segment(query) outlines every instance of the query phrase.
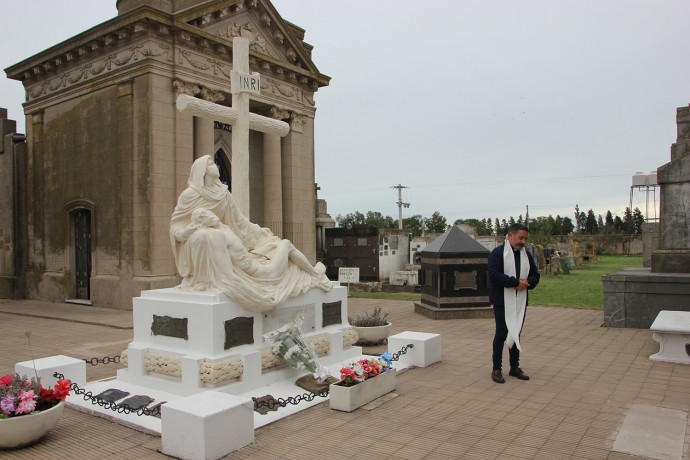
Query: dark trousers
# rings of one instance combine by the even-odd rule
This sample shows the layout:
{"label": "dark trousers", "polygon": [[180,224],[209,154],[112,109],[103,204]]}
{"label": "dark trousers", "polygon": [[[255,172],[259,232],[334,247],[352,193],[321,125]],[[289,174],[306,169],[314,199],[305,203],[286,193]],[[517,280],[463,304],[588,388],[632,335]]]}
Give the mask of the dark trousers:
{"label": "dark trousers", "polygon": [[[493,342],[493,352],[492,357],[493,365],[493,369],[502,370],[502,355],[505,342],[508,336],[508,330],[505,321],[505,309],[504,305],[493,305],[496,326],[495,330],[495,334]],[[514,367],[519,367],[520,352],[515,344],[509,349],[509,359],[511,368]]]}

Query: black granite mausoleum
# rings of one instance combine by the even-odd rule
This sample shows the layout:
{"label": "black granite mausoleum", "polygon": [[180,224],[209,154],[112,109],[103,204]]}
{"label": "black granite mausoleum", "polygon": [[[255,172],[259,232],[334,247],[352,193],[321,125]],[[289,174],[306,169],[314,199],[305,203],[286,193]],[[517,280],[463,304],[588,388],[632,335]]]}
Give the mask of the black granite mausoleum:
{"label": "black granite mausoleum", "polygon": [[[421,267],[419,277],[421,288],[421,303],[416,306],[425,307],[426,311],[416,307],[417,312],[433,317],[437,316],[428,313],[436,309],[450,309],[461,310],[466,313],[470,309],[476,309],[490,312],[488,281],[487,259],[490,251],[457,227],[453,226],[421,251]],[[463,314],[452,315],[444,314],[437,319],[456,317],[469,317],[474,315]]]}

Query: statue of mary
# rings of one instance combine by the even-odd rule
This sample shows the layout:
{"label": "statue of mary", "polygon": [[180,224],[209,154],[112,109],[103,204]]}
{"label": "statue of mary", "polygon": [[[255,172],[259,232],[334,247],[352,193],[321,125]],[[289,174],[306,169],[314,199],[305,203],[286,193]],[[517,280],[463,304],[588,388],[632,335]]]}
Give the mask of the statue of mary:
{"label": "statue of mary", "polygon": [[[325,266],[319,262],[313,267],[306,257],[289,241],[280,239],[269,230],[250,222],[237,208],[227,186],[220,182],[218,169],[211,157],[207,155],[196,160],[192,165],[188,186],[179,197],[170,223],[170,238],[178,270],[183,279],[178,288],[186,290],[220,290],[245,309],[255,312],[269,311],[287,299],[304,293],[314,287],[327,291],[333,286],[325,274]],[[200,215],[210,223],[204,225]],[[247,257],[255,259],[248,263]]]}

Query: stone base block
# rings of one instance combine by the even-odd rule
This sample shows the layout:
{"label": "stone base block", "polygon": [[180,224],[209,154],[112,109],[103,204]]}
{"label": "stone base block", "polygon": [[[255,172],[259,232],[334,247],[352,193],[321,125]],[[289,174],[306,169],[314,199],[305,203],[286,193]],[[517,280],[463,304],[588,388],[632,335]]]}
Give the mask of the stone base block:
{"label": "stone base block", "polygon": [[664,310],[681,311],[690,311],[690,273],[653,273],[649,269],[636,268],[623,270],[602,277],[604,296],[604,326],[609,327],[641,328],[645,329],[649,328],[660,311]]}
{"label": "stone base block", "polygon": [[649,357],[649,359],[655,361],[662,361],[686,364],[690,364],[690,312],[678,311],[668,311],[664,310],[659,313],[656,318],[650,329],[653,333],[654,340],[658,342],[660,346],[659,352]]}
{"label": "stone base block", "polygon": [[437,334],[417,332],[405,331],[388,337],[388,351],[392,353],[400,351],[405,346],[412,344],[413,348],[407,349],[406,354],[400,356],[398,361],[402,364],[407,366],[426,367],[434,363],[441,361],[441,335]]}
{"label": "stone base block", "polygon": [[415,308],[415,313],[418,313],[435,320],[456,319],[489,318],[489,317],[493,318],[493,307],[489,306],[475,307],[458,307],[442,308],[436,307],[419,302],[414,302]]}
{"label": "stone base block", "polygon": [[213,391],[206,391],[162,405],[161,426],[162,450],[164,454],[177,458],[198,460],[218,459],[247,445],[254,441],[253,402],[248,399]]}
{"label": "stone base block", "polygon": [[57,380],[53,375],[56,371],[62,374],[74,383],[83,388],[86,383],[86,364],[84,360],[69,357],[62,355],[53,356],[21,362],[15,365],[15,371],[21,375],[25,375],[31,377],[37,374],[41,381],[42,386],[46,388],[54,386]]}

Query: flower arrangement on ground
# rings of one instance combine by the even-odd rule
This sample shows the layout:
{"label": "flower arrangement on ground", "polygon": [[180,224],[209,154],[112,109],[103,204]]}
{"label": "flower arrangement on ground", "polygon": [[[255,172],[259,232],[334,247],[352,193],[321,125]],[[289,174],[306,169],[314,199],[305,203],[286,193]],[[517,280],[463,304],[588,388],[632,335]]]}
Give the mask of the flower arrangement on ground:
{"label": "flower arrangement on ground", "polygon": [[379,357],[365,358],[351,364],[347,367],[343,367],[340,371],[341,376],[341,380],[340,384],[347,387],[355,385],[368,379],[376,376],[389,370],[392,364],[392,356],[388,351]]}
{"label": "flower arrangement on ground", "polygon": [[28,379],[27,377],[15,373],[13,374],[8,374],[0,378],[0,419],[15,417],[40,412],[49,409],[65,399],[70,392],[71,380],[58,380],[54,387],[46,389],[40,384],[40,380],[35,378]]}
{"label": "flower arrangement on ground", "polygon": [[286,325],[265,335],[264,338],[271,347],[272,352],[292,367],[301,370],[305,370],[311,372],[317,380],[322,382],[328,378],[329,374],[327,368],[322,365],[319,361],[316,353],[311,342],[304,340],[300,326],[303,321],[302,316],[298,315],[296,318]]}

